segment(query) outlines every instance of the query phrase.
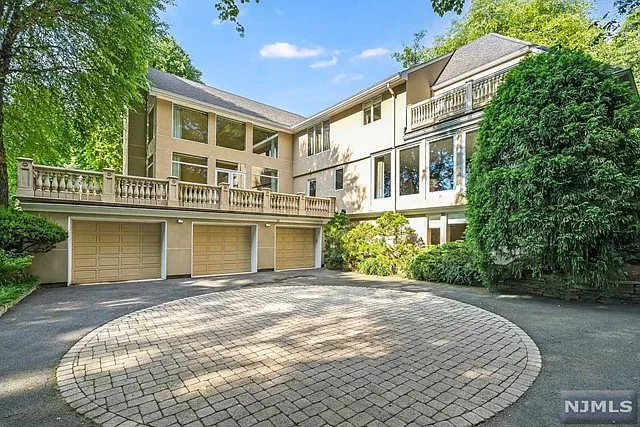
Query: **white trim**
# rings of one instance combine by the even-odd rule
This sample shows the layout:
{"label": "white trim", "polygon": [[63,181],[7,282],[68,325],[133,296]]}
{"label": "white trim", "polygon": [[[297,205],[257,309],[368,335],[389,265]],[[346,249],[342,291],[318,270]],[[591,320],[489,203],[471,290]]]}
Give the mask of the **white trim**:
{"label": "white trim", "polygon": [[[395,195],[395,186],[394,159],[394,148],[389,148],[389,149],[379,152],[370,155],[371,168],[370,189],[371,187],[370,196],[371,204],[377,203],[377,201],[394,199]],[[375,198],[375,181],[376,177],[375,168],[375,159],[379,157],[385,157],[388,153],[390,156],[390,175],[391,179],[390,186],[390,197]]]}
{"label": "white trim", "polygon": [[[439,138],[426,140],[426,145],[425,149],[426,153],[426,163],[425,167],[426,175],[426,187],[425,192],[427,197],[431,194],[441,194],[457,190],[456,175],[457,166],[456,140],[460,133],[456,130],[455,132]],[[448,140],[451,139],[453,151],[452,153],[453,159],[453,188],[447,190],[431,191],[430,188],[430,144]]]}
{"label": "white trim", "polygon": [[[420,196],[422,193],[422,185],[421,170],[423,170],[422,159],[423,156],[421,152],[422,151],[423,141],[419,141],[411,144],[396,148],[397,154],[397,165],[396,172],[397,178],[396,182],[398,198],[413,197]],[[419,161],[418,170],[419,175],[418,178],[418,191],[417,193],[401,195],[400,192],[400,178],[399,176],[401,171],[400,158],[400,152],[418,147],[418,163]]]}
{"label": "white trim", "polygon": [[68,215],[68,246],[67,250],[68,254],[67,267],[68,275],[67,282],[67,286],[71,286],[73,266],[73,254],[72,227],[73,221],[109,222],[142,223],[156,223],[161,224],[161,250],[160,259],[161,263],[160,268],[161,277],[150,279],[137,279],[126,281],[93,282],[88,284],[132,282],[146,280],[150,281],[155,280],[166,280],[167,245],[167,220],[161,220],[133,219],[108,217],[100,218]]}

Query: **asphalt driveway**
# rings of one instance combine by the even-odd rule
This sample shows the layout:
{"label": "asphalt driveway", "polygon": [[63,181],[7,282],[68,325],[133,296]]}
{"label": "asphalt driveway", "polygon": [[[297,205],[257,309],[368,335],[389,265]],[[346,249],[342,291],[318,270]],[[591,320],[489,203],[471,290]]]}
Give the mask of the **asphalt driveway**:
{"label": "asphalt driveway", "polygon": [[468,303],[505,317],[524,330],[537,344],[543,359],[542,371],[529,390],[516,403],[481,425],[486,426],[526,426],[557,425],[558,392],[564,389],[637,389],[640,382],[640,308],[620,305],[577,304],[549,299],[489,293],[482,289],[472,289],[391,279],[381,279],[322,270],[260,274],[213,279],[177,279],[159,282],[144,282],[45,289],[39,290],[0,318],[0,426],[81,426],[95,424],[76,413],[62,398],[57,388],[55,370],[60,360],[75,343],[93,329],[127,313],[180,298],[245,287],[267,286],[305,285],[378,287],[416,292],[430,292],[436,295]]}

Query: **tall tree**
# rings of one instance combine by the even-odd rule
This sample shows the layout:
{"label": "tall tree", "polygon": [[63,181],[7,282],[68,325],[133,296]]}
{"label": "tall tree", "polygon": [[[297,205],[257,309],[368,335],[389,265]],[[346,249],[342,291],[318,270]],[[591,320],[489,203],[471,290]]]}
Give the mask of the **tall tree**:
{"label": "tall tree", "polygon": [[[464,8],[465,0],[431,0],[432,7],[441,17],[447,12],[454,12],[458,14],[461,14]],[[616,0],[614,3],[620,14],[625,14],[629,13],[633,10],[640,7],[640,0]]]}
{"label": "tall tree", "polygon": [[154,43],[153,56],[150,61],[150,66],[157,69],[180,76],[193,81],[201,82],[202,72],[193,64],[189,54],[185,52],[177,42],[174,37],[169,34],[162,34],[156,38]]}

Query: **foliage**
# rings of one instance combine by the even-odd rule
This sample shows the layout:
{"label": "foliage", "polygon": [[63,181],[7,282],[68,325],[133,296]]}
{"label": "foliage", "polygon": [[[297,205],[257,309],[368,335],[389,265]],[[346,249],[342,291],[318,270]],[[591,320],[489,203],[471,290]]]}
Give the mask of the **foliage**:
{"label": "foliage", "polygon": [[559,45],[566,48],[583,50],[598,59],[623,68],[632,68],[637,78],[640,78],[640,38],[638,24],[638,9],[624,9],[630,12],[618,31],[610,35],[606,25],[592,21],[591,12],[595,7],[594,0],[473,0],[467,12],[462,18],[455,20],[446,32],[435,36],[433,41],[428,47],[421,44],[426,32],[420,31],[414,35],[414,43],[392,56],[406,67],[410,67],[452,51],[482,36],[492,32],[549,47]]}
{"label": "foliage", "polygon": [[[410,226],[406,217],[398,213],[387,212],[376,220],[375,224],[369,223],[361,223],[347,232],[343,238],[343,242],[345,266],[350,269],[360,271],[364,268],[371,271],[373,261],[367,261],[369,259],[375,259],[381,263],[381,269],[390,268],[390,274],[400,274],[404,271],[407,261],[414,255],[421,243],[415,232]],[[367,264],[361,266],[366,260]]]}
{"label": "foliage", "polygon": [[395,270],[394,266],[390,258],[386,256],[382,255],[378,255],[375,257],[365,259],[359,264],[358,269],[359,272],[364,274],[382,276],[388,276],[392,275]]}
{"label": "foliage", "polygon": [[460,241],[450,242],[437,246],[431,246],[421,251],[410,260],[407,269],[407,276],[413,279],[454,284],[472,286],[481,286],[481,274],[478,268],[478,264],[476,254],[466,241],[462,240]]}
{"label": "foliage", "polygon": [[341,270],[345,268],[344,258],[343,257],[345,250],[343,242],[343,238],[353,226],[349,217],[345,212],[337,212],[331,220],[327,224],[324,229],[325,247],[324,246],[325,260],[325,266],[330,269]]}
{"label": "foliage", "polygon": [[624,277],[624,242],[637,241],[640,216],[640,110],[638,95],[607,66],[579,52],[554,47],[548,54],[530,56],[509,73],[483,117],[468,183],[467,237],[479,253],[484,282],[490,286],[497,283],[504,271],[517,277],[549,275],[569,283],[602,287],[612,284]]}
{"label": "foliage", "polygon": [[[251,0],[220,0],[215,6],[219,14],[218,19],[219,17],[220,22],[227,21],[234,23],[236,25],[236,29],[240,36],[244,38],[245,30],[244,26],[237,20],[240,14],[240,10],[238,6],[238,1],[240,4],[251,3]],[[261,0],[255,0],[256,4]]]}
{"label": "foliage", "polygon": [[465,0],[431,0],[433,10],[441,16],[442,16],[447,12],[451,11],[461,15],[464,6]]}
{"label": "foliage", "polygon": [[202,83],[202,73],[192,62],[191,58],[177,42],[174,37],[169,34],[162,34],[155,39],[154,44],[153,55],[150,61],[149,66],[190,80]]}
{"label": "foliage", "polygon": [[14,254],[6,252],[2,249],[0,249],[0,290],[5,285],[19,283],[25,280],[27,276],[25,272],[30,267],[32,260],[30,255],[15,256]]}
{"label": "foliage", "polygon": [[67,231],[55,223],[41,216],[27,213],[20,210],[12,209],[0,209],[0,241],[0,248],[12,256],[21,256],[50,251],[58,243],[67,239]]}

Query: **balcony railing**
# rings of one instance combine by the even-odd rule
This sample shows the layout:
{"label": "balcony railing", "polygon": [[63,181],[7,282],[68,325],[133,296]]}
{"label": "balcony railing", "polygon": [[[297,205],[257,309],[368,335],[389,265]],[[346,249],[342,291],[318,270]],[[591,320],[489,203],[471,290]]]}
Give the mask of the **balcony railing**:
{"label": "balcony railing", "polygon": [[474,81],[469,82],[464,86],[452,90],[435,97],[428,99],[417,104],[407,106],[407,110],[408,121],[407,132],[426,126],[434,124],[450,118],[458,116],[486,106],[491,100],[495,94],[498,87],[503,81],[507,71],[502,72]]}
{"label": "balcony railing", "polygon": [[176,176],[162,179],[139,177],[116,174],[113,169],[105,169],[101,172],[36,165],[31,159],[18,158],[18,170],[17,197],[24,200],[64,201],[79,204],[102,204],[123,205],[135,207],[180,208],[202,211],[226,211],[244,213],[278,214],[329,218],[335,213],[335,198],[310,197],[303,194],[274,193],[269,190],[250,190],[230,188],[228,184],[213,186],[180,181]]}

